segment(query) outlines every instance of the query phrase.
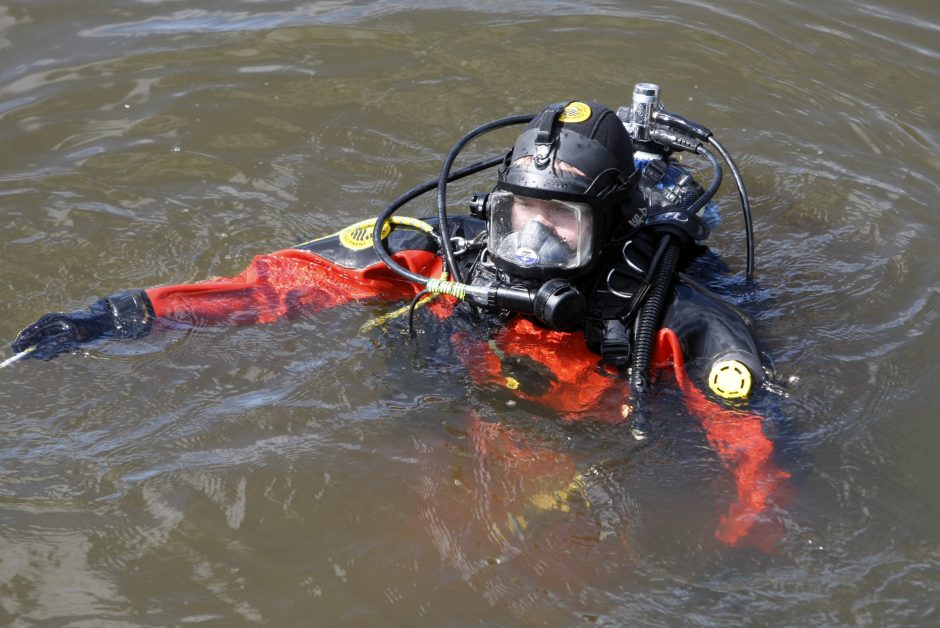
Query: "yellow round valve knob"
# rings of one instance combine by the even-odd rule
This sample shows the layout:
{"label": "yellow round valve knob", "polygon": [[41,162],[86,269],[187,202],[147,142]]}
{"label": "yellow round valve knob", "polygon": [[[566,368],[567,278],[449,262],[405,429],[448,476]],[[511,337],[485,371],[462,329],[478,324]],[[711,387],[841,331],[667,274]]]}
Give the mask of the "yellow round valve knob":
{"label": "yellow round valve knob", "polygon": [[752,374],[744,364],[736,360],[729,359],[720,361],[714,364],[711,369],[708,380],[710,389],[718,396],[728,399],[738,399],[747,397],[751,389],[752,383]]}

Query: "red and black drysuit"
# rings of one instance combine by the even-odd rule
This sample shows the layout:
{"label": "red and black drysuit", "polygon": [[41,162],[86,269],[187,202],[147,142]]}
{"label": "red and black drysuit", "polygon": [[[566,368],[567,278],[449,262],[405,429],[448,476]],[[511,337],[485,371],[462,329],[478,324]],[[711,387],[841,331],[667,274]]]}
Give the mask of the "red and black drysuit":
{"label": "red and black drysuit", "polygon": [[[148,333],[154,320],[163,319],[197,325],[268,323],[290,315],[308,315],[354,301],[378,300],[408,302],[421,288],[397,275],[379,260],[371,246],[354,246],[338,234],[255,258],[245,270],[235,276],[182,285],[173,285],[115,294],[91,307],[97,336],[130,338]],[[485,342],[458,332],[450,339],[477,383],[505,385],[521,398],[547,406],[569,421],[592,418],[627,423],[620,411],[629,396],[628,382],[611,363],[623,357],[622,344],[628,343],[629,329],[609,314],[623,312],[625,290],[637,283],[630,278],[642,240],[641,236],[615,245],[596,274],[595,287],[589,290],[589,319],[586,331],[562,332],[549,330],[520,315],[503,317]],[[790,476],[773,462],[773,446],[762,430],[762,417],[746,411],[729,408],[709,398],[688,376],[687,364],[719,349],[758,361],[746,317],[687,278],[680,276],[655,345],[653,360],[654,374],[670,374],[723,464],[733,473],[738,497],[722,517],[715,536],[726,544],[767,546],[776,540],[764,529],[756,536],[757,523],[766,522],[772,499]],[[396,226],[385,239],[395,261],[413,272],[430,277],[441,277],[442,263],[435,241],[418,231]],[[522,453],[496,424],[480,422],[472,428],[478,450],[513,456],[532,455],[532,451]],[[485,227],[481,220],[456,217],[450,220],[452,235],[471,241]],[[440,296],[428,309],[441,319],[452,315],[455,303],[450,296]]]}
{"label": "red and black drysuit", "polygon": [[[15,351],[34,350],[32,357],[47,359],[80,343],[100,337],[129,338],[146,335],[158,319],[201,325],[267,323],[292,315],[308,315],[354,301],[378,300],[408,302],[421,288],[395,273],[380,261],[370,243],[371,226],[353,227],[331,236],[255,258],[245,270],[232,277],[118,293],[94,303],[89,311],[46,315],[23,331],[12,344]],[[628,423],[621,411],[630,396],[627,378],[617,371],[629,356],[632,331],[628,313],[639,294],[658,238],[655,227],[650,226],[606,246],[593,273],[578,285],[588,299],[588,318],[584,331],[562,332],[546,329],[525,316],[501,314],[481,323],[492,325],[486,339],[455,331],[449,339],[477,383],[505,386],[521,398],[549,407],[569,422],[587,419]],[[766,547],[775,540],[765,525],[773,500],[790,476],[773,462],[773,443],[764,435],[761,416],[712,401],[693,381],[688,372],[717,357],[729,357],[744,363],[759,382],[762,372],[750,320],[732,306],[680,273],[652,354],[654,374],[671,374],[714,450],[733,475],[738,496],[721,520],[715,536],[729,545],[751,544]],[[437,241],[421,231],[395,225],[385,239],[394,260],[416,274],[441,278],[442,264]],[[649,225],[662,224],[662,217],[676,216],[682,221],[680,198],[687,196],[685,206],[703,190],[693,181],[678,187],[650,177],[648,171],[641,182]],[[478,451],[530,461],[533,470],[559,455],[553,452],[520,449],[502,427],[479,421],[472,427]],[[449,221],[451,236],[471,244],[486,226],[481,220],[456,216]],[[481,251],[470,246],[459,260],[470,282],[489,271],[479,263]],[[442,295],[427,308],[441,320],[454,314],[455,301]],[[682,172],[670,165],[666,182],[674,182]]]}

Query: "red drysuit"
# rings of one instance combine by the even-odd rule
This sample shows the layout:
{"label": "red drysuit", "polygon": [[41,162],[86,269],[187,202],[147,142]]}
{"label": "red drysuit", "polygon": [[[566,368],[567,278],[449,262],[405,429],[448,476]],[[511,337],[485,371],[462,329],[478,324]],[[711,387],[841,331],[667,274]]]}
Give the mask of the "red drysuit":
{"label": "red drysuit", "polygon": [[[420,288],[391,271],[375,257],[370,247],[339,256],[326,252],[338,250],[335,236],[255,258],[247,269],[233,277],[215,279],[194,284],[157,287],[146,291],[156,317],[198,324],[241,324],[270,322],[286,316],[309,314],[356,300],[406,301],[416,294]],[[521,397],[553,409],[566,420],[575,421],[586,416],[605,398],[629,399],[628,383],[587,348],[583,332],[559,332],[545,329],[518,315],[497,331],[490,343],[481,343],[455,333],[452,341],[477,382],[505,385]],[[721,519],[716,535],[719,540],[731,546],[752,545],[768,551],[783,532],[773,520],[772,499],[780,496],[790,474],[775,465],[772,442],[763,434],[762,417],[746,411],[731,409],[708,398],[687,376],[684,356],[676,333],[665,327],[659,333],[654,356],[654,374],[670,376],[682,392],[688,409],[699,420],[707,439],[734,478],[738,496]],[[393,250],[395,260],[416,273],[437,278],[441,273],[441,260],[434,252],[405,245]],[[487,438],[512,438],[505,431],[476,426],[475,435],[479,450],[513,451],[512,447],[487,445]],[[525,371],[546,374],[535,386],[506,366],[523,360],[536,366]],[[441,318],[450,315],[452,297],[440,297],[430,308]],[[609,420],[626,422],[619,412]]]}

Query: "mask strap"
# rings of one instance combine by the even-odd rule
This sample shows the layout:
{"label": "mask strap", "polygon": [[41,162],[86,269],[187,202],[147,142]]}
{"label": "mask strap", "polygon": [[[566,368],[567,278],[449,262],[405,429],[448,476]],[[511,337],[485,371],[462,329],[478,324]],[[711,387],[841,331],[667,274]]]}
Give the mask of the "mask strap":
{"label": "mask strap", "polygon": [[612,168],[600,173],[594,180],[584,194],[596,197],[607,203],[619,203],[626,199],[632,192],[641,176],[639,170],[635,170],[625,179],[620,171]]}
{"label": "mask strap", "polygon": [[535,141],[535,149],[534,162],[537,168],[543,169],[550,163],[549,155],[553,141],[552,138],[552,132],[556,121],[571,101],[566,102],[561,102],[550,105],[544,109],[541,117],[537,135]]}

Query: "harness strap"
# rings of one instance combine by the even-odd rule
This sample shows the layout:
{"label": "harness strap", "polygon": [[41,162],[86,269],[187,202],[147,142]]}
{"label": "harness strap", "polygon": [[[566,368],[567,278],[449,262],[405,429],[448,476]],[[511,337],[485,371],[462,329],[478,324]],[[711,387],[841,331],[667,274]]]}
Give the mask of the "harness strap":
{"label": "harness strap", "polygon": [[536,151],[534,157],[535,165],[539,168],[543,168],[549,164],[549,156],[552,144],[552,132],[556,122],[567,106],[570,102],[559,102],[548,106],[544,109],[541,117],[535,142]]}

